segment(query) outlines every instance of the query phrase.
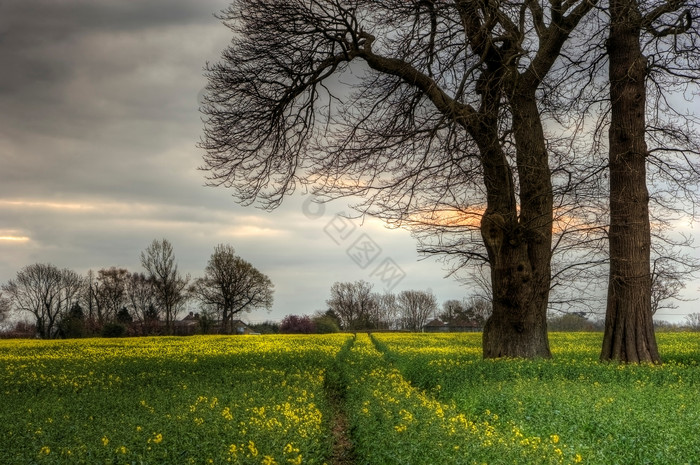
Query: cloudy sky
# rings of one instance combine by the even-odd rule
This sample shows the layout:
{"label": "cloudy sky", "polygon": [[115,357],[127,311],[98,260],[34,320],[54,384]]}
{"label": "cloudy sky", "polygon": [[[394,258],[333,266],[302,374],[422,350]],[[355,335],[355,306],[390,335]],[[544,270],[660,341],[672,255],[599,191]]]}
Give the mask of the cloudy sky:
{"label": "cloudy sky", "polygon": [[[172,243],[181,271],[198,277],[217,243],[231,243],[237,253],[270,276],[276,288],[273,312],[258,311],[247,316],[252,320],[279,319],[290,313],[310,313],[323,308],[333,282],[363,279],[373,283],[376,290],[431,289],[441,302],[471,293],[446,276],[442,265],[433,260],[419,260],[413,240],[406,231],[387,229],[375,221],[349,223],[335,215],[348,207],[342,203],[328,205],[323,212],[298,195],[272,213],[236,205],[226,189],[204,187],[204,174],[197,170],[203,153],[196,146],[202,132],[197,96],[204,86],[203,67],[207,61],[216,61],[230,39],[230,31],[212,15],[229,5],[226,0],[13,0],[0,2],[0,283],[12,279],[23,266],[39,262],[70,268],[82,273],[114,265],[141,272],[139,254],[154,238],[166,238]],[[358,247],[372,246],[372,255],[358,253]]]}
{"label": "cloudy sky", "polygon": [[[24,266],[41,261],[83,272],[117,266],[140,272],[139,254],[154,238],[166,238],[172,243],[181,271],[199,277],[216,244],[226,243],[271,278],[276,287],[273,312],[258,311],[247,316],[251,320],[280,319],[288,313],[310,313],[323,308],[332,282],[364,279],[374,284],[376,290],[431,289],[441,302],[473,293],[445,275],[444,266],[431,259],[419,260],[413,240],[405,230],[390,230],[371,220],[362,223],[344,221],[336,214],[348,209],[343,203],[330,204],[322,211],[298,195],[272,213],[236,205],[227,190],[203,187],[204,175],[198,169],[202,153],[196,146],[202,132],[197,98],[204,86],[203,67],[207,61],[216,61],[230,39],[230,31],[212,15],[229,5],[226,0],[8,0],[0,2],[0,253],[0,284],[12,278]],[[695,304],[685,304],[676,314],[694,310]],[[679,315],[660,315],[661,319],[680,319]]]}

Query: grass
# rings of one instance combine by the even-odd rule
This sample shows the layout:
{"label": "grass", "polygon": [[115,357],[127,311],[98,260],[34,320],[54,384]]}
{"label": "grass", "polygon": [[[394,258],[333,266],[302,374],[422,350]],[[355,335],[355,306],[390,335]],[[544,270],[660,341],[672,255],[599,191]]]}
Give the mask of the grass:
{"label": "grass", "polygon": [[700,464],[700,437],[696,432],[700,419],[700,337],[691,333],[665,333],[657,335],[664,362],[663,366],[630,366],[598,363],[600,333],[552,333],[550,337],[554,360],[481,360],[480,334],[381,334],[371,335],[154,338],[108,340],[100,339],[57,341],[0,341],[0,463],[15,464],[302,464],[333,464],[337,409],[344,410],[351,447],[343,463],[380,464],[462,463],[467,464]]}

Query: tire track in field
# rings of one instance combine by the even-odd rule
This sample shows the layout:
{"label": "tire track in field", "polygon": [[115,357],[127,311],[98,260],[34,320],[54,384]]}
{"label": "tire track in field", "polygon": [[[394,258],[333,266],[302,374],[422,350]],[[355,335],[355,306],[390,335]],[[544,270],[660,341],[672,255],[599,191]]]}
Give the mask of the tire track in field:
{"label": "tire track in field", "polygon": [[330,428],[333,440],[332,450],[329,465],[354,465],[356,462],[354,447],[350,434],[350,430],[349,423],[345,406],[345,396],[347,388],[347,382],[344,375],[338,366],[346,360],[344,360],[355,342],[355,336],[353,336],[343,347],[336,356],[333,364],[326,374],[324,385],[326,395],[332,410],[330,421]]}

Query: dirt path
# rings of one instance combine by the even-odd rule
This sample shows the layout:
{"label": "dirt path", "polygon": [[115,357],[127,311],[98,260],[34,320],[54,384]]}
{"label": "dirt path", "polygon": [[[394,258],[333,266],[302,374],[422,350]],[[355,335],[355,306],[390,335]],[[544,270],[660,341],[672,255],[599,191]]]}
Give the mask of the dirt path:
{"label": "dirt path", "polygon": [[349,424],[345,406],[344,398],[346,386],[338,365],[344,362],[342,354],[353,344],[351,342],[349,347],[344,348],[337,356],[331,372],[327,373],[325,387],[327,397],[332,410],[330,421],[330,426],[333,439],[333,446],[331,455],[329,465],[354,465],[356,461],[349,428]]}

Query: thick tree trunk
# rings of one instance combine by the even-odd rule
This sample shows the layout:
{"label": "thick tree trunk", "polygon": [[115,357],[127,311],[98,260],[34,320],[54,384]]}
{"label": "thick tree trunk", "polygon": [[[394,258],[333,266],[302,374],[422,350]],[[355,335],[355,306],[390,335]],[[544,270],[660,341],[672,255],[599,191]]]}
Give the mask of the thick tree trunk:
{"label": "thick tree trunk", "polygon": [[547,293],[542,291],[542,285],[538,270],[542,268],[541,264],[532,261],[528,256],[528,242],[523,242],[523,238],[512,234],[509,227],[501,228],[500,223],[494,224],[494,219],[499,218],[498,214],[485,216],[482,226],[482,233],[494,257],[491,264],[491,272],[493,295],[493,312],[485,324],[483,336],[483,358],[519,357],[524,358],[551,358],[548,340],[546,323]]}
{"label": "thick tree trunk", "polygon": [[605,329],[601,360],[613,360],[625,362],[649,362],[658,363],[660,359],[654,333],[651,305],[650,248],[651,244],[647,188],[646,184],[645,101],[646,60],[641,51],[639,40],[641,18],[636,0],[611,0],[611,29],[608,43],[611,110],[611,124],[609,132],[610,212],[609,246],[610,252],[610,270]]}
{"label": "thick tree trunk", "polygon": [[493,312],[486,323],[483,335],[483,358],[519,357],[526,358],[551,357],[547,334],[546,317],[549,290],[552,228],[552,185],[544,136],[533,91],[531,95],[522,95],[512,100],[514,127],[517,152],[517,165],[520,184],[520,210],[516,206],[512,175],[502,154],[499,162],[493,165],[485,164],[485,181],[489,197],[489,206],[482,219],[481,231],[489,256],[493,295]]}
{"label": "thick tree trunk", "polygon": [[483,339],[484,358],[515,357],[534,358],[538,357],[551,358],[547,333],[546,318],[550,281],[550,271],[552,227],[552,193],[551,178],[541,122],[533,93],[522,93],[510,100],[513,111],[513,123],[517,152],[517,165],[520,182],[520,213],[513,209],[508,216],[490,213],[484,216],[482,224],[482,236],[486,244],[491,262],[493,297],[493,313],[485,325]]}

